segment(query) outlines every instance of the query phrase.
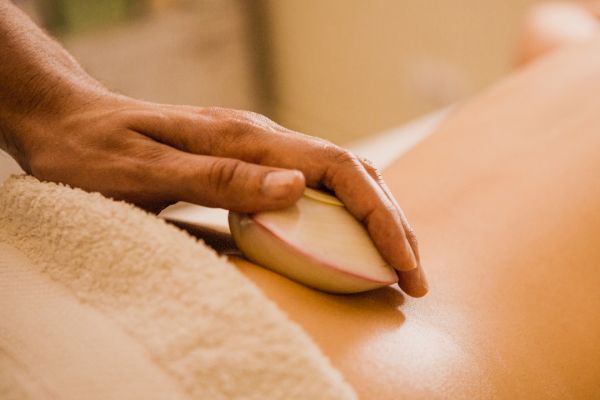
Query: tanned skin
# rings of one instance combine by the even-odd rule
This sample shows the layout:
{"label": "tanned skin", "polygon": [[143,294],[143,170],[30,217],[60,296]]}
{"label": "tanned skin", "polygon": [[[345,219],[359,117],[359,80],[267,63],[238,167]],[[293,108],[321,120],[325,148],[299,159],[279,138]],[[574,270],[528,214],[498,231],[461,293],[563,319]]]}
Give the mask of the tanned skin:
{"label": "tanned skin", "polygon": [[600,35],[600,0],[576,0],[574,1],[554,1],[537,4],[531,8],[525,17],[516,59],[518,64],[525,64],[559,48],[593,39]]}
{"label": "tanned skin", "polygon": [[42,180],[60,182],[126,201],[155,212],[176,201],[184,201],[242,212],[253,212],[283,208],[291,205],[302,195],[305,185],[332,190],[344,203],[350,212],[365,225],[382,256],[399,271],[400,285],[410,296],[423,296],[428,289],[421,265],[415,236],[405,216],[378,173],[368,162],[329,142],[286,129],[261,115],[241,110],[158,104],[142,101],[111,92],[85,72],[69,54],[8,0],[0,0],[0,147],[12,155],[26,172]]}

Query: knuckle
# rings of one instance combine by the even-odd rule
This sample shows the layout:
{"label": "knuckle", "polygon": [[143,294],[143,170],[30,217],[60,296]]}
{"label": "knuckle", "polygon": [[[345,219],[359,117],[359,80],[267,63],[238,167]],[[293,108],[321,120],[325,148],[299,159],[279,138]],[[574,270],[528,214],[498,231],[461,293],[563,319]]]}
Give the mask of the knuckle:
{"label": "knuckle", "polygon": [[375,207],[371,207],[367,209],[362,213],[363,214],[358,216],[359,221],[364,225],[368,227],[369,227],[373,220],[377,217],[378,211],[379,210]]}
{"label": "knuckle", "polygon": [[359,159],[365,170],[371,174],[371,175],[375,175],[379,176],[381,175],[379,169],[374,162],[370,159],[365,157],[359,156]]}
{"label": "knuckle", "polygon": [[378,180],[379,180],[383,177],[382,176],[380,172],[369,160],[363,162],[363,165],[367,172],[372,176]]}
{"label": "knuckle", "polygon": [[406,224],[404,228],[405,234],[408,241],[415,246],[418,247],[418,240],[415,232],[413,227],[409,224]]}
{"label": "knuckle", "polygon": [[362,157],[361,156],[361,160],[365,169],[370,173],[377,174],[379,173],[378,169],[376,168],[374,163],[370,160],[366,158]]}
{"label": "knuckle", "polygon": [[243,110],[231,109],[216,107],[210,107],[202,110],[202,114],[206,115],[212,118],[218,130],[221,134],[232,136],[234,138],[238,138],[245,135],[254,135],[261,132],[278,132],[284,129],[266,116],[255,112]]}
{"label": "knuckle", "polygon": [[205,115],[217,117],[220,116],[224,116],[230,114],[232,110],[221,107],[215,106],[211,106],[207,107],[202,107],[199,111],[200,113]]}
{"label": "knuckle", "polygon": [[264,115],[249,111],[236,110],[233,116],[234,121],[233,122],[239,133],[244,134],[250,134],[262,132],[275,132],[276,124]]}
{"label": "knuckle", "polygon": [[253,121],[262,120],[260,121],[267,119],[267,118],[255,112],[246,110],[236,110],[237,115],[241,118],[245,119],[249,121]]}
{"label": "knuckle", "polygon": [[359,159],[365,171],[376,181],[380,184],[384,184],[383,176],[380,171],[371,160],[364,157],[359,157]]}
{"label": "knuckle", "polygon": [[210,167],[208,173],[208,181],[209,187],[218,192],[221,193],[229,189],[232,185],[242,165],[239,161],[225,158],[220,158],[213,162]]}
{"label": "knuckle", "polygon": [[280,126],[266,116],[255,112],[249,111],[242,111],[243,118],[249,123],[254,126],[259,127],[266,130],[273,130]]}
{"label": "knuckle", "polygon": [[415,241],[415,242],[417,241],[417,237],[413,227],[411,225],[407,225],[405,229],[405,230],[407,237]]}
{"label": "knuckle", "polygon": [[253,126],[244,118],[239,116],[237,113],[228,113],[218,117],[220,127],[223,134],[227,135],[230,139],[237,138],[244,135],[248,134],[253,130]]}
{"label": "knuckle", "polygon": [[326,160],[326,165],[323,176],[321,178],[324,184],[329,187],[334,187],[346,178],[353,173],[360,170],[361,166],[360,160],[354,154],[347,150],[333,144],[325,142],[322,146],[320,156]]}
{"label": "knuckle", "polygon": [[378,182],[381,183],[383,183],[383,177],[380,171],[375,167],[371,165],[366,165],[365,168],[370,176]]}
{"label": "knuckle", "polygon": [[337,165],[341,167],[348,167],[355,168],[361,165],[360,161],[359,161],[358,157],[351,152],[345,149],[335,146],[335,148],[329,150],[331,157],[332,162]]}

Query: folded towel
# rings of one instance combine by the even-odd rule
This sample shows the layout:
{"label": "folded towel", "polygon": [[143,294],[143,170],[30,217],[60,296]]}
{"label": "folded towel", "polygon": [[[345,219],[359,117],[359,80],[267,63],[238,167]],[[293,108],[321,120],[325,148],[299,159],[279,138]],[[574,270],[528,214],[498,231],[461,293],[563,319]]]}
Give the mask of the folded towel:
{"label": "folded towel", "polygon": [[[37,356],[41,364],[63,369],[61,376],[77,373],[83,386],[77,393],[102,391],[102,398],[122,398],[124,380],[137,388],[146,381],[150,393],[169,392],[168,398],[235,399],[354,399],[354,392],[306,334],[288,318],[231,264],[185,232],[131,205],[53,183],[42,183],[31,177],[19,176],[8,179],[0,189],[0,243],[27,258],[18,271],[1,265],[3,273],[0,280],[7,290],[0,289],[0,310],[7,318],[0,318],[0,398],[10,393],[19,398],[28,397],[22,393],[45,393],[45,397],[64,399],[77,396],[62,385],[51,382],[35,365]],[[128,362],[128,379],[106,379],[112,361],[117,368]],[[81,365],[64,365],[68,361],[53,362],[52,351],[61,354],[76,363],[84,356],[90,359]],[[39,306],[24,307],[22,303],[28,301]],[[41,337],[45,337],[44,349],[40,348]],[[39,295],[49,298],[41,303]],[[92,349],[94,343],[104,348]]]}

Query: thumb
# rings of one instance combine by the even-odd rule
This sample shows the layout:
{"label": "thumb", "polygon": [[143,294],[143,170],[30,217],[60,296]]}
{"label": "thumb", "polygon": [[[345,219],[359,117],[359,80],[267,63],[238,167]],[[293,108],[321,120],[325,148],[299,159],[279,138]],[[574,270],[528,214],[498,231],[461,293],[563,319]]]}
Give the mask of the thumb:
{"label": "thumb", "polygon": [[301,171],[276,168],[249,163],[235,159],[197,155],[173,150],[177,154],[165,163],[161,175],[165,176],[165,170],[170,171],[167,175],[177,177],[171,181],[169,190],[176,199],[211,207],[217,207],[239,212],[254,212],[278,209],[290,206],[300,198],[305,188],[305,178]]}

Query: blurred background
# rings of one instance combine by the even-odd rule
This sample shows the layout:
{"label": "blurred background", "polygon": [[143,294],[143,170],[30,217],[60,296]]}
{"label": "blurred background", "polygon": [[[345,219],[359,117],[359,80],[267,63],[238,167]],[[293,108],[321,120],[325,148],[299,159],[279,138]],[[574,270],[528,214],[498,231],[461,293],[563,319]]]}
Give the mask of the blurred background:
{"label": "blurred background", "polygon": [[209,105],[246,109],[263,113],[289,128],[323,137],[341,144],[379,132],[472,95],[507,73],[513,64],[515,47],[522,19],[535,0],[377,0],[371,1],[341,0],[21,0],[15,2],[59,39],[90,73],[110,88],[128,95],[153,101],[178,104]]}

